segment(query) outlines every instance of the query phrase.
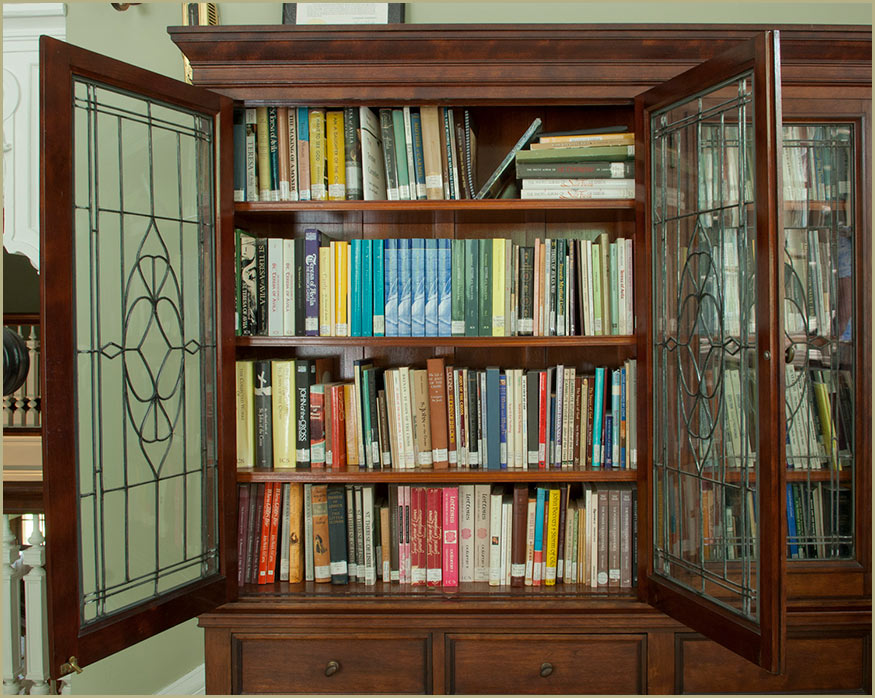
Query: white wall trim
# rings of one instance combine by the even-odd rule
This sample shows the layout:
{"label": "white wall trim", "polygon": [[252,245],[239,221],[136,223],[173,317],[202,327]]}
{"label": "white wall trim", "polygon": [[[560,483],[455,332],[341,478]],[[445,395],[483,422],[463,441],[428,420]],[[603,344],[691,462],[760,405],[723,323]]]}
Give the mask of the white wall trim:
{"label": "white wall trim", "polygon": [[201,664],[193,670],[175,681],[161,690],[157,691],[155,695],[205,695],[205,665]]}
{"label": "white wall trim", "polygon": [[14,17],[23,16],[27,17],[48,16],[65,16],[66,12],[66,7],[65,3],[16,3],[12,4],[4,4],[2,10],[3,17]]}

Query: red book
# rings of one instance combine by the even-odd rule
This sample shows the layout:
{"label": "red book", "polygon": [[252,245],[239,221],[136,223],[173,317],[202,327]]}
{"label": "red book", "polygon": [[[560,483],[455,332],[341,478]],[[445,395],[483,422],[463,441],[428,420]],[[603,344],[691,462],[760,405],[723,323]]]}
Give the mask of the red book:
{"label": "red book", "polygon": [[346,433],[344,399],[344,384],[333,384],[329,386],[331,423],[331,442],[330,446],[331,460],[331,466],[335,468],[345,468],[347,464],[346,453]]}
{"label": "red book", "polygon": [[443,357],[427,359],[428,402],[430,423],[433,464],[434,469],[448,469],[448,415],[446,395],[445,364]]}
{"label": "red book", "polygon": [[408,485],[399,485],[398,489],[399,507],[399,582],[403,584],[411,584],[410,534],[410,491],[411,487]]}
{"label": "red book", "polygon": [[274,483],[271,507],[271,518],[269,540],[269,550],[267,564],[266,584],[275,582],[275,575],[277,563],[277,552],[279,523],[281,508],[282,483]]}
{"label": "red book", "polygon": [[324,407],[325,403],[324,384],[310,385],[310,468],[324,468],[326,459],[325,452],[325,418]]}
{"label": "red book", "polygon": [[546,469],[547,465],[547,421],[548,399],[547,371],[541,371],[539,375],[538,422],[538,465],[539,469]]}
{"label": "red book", "polygon": [[411,571],[411,584],[415,586],[421,586],[426,584],[427,568],[425,519],[426,513],[426,491],[424,487],[410,487],[411,498],[410,509],[410,549]]}
{"label": "red book", "polygon": [[442,494],[442,503],[443,507],[442,518],[443,542],[442,551],[442,580],[443,586],[458,586],[459,579],[459,486],[443,487]]}
{"label": "red book", "polygon": [[427,502],[426,517],[426,561],[427,565],[426,580],[428,586],[441,586],[442,577],[442,488],[430,487],[426,491]]}
{"label": "red book", "polygon": [[263,584],[267,583],[267,569],[269,553],[269,546],[271,518],[271,512],[274,484],[269,482],[265,486],[264,491],[259,552],[258,584]]}

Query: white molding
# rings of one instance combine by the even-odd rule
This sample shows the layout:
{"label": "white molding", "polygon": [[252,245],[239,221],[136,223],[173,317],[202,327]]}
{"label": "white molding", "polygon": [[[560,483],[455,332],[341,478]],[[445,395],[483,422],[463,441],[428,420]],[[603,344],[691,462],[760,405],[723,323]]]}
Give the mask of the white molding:
{"label": "white molding", "polygon": [[14,4],[4,4],[2,10],[2,14],[4,18],[15,17],[33,17],[66,16],[66,3],[16,3]]}
{"label": "white molding", "polygon": [[205,695],[205,665],[201,664],[189,673],[181,677],[154,695]]}

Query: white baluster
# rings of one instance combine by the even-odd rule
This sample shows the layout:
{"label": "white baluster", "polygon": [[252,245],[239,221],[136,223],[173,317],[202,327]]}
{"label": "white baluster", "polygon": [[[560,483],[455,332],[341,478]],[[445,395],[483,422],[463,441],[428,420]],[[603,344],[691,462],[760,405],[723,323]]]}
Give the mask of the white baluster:
{"label": "white baluster", "polygon": [[3,515],[3,564],[2,587],[2,605],[7,624],[3,632],[3,694],[19,694],[21,687],[20,677],[23,669],[21,638],[21,626],[20,583],[22,569],[19,553],[19,546],[11,528],[9,515]]}
{"label": "white baluster", "polygon": [[26,661],[27,667],[26,678],[32,682],[30,694],[46,694],[50,693],[47,623],[47,597],[44,538],[39,528],[38,517],[35,516],[33,533],[28,541],[31,547],[25,550],[22,555],[22,561],[29,569],[24,577],[26,606]]}
{"label": "white baluster", "polygon": [[57,684],[59,688],[59,694],[64,695],[68,695],[72,694],[72,675],[68,675],[63,679],[58,680]]}
{"label": "white baluster", "polygon": [[30,325],[28,334],[25,341],[28,351],[30,368],[25,383],[26,405],[26,421],[28,426],[38,427],[41,423],[40,413],[37,407],[40,390],[39,361],[39,348],[38,325]]}

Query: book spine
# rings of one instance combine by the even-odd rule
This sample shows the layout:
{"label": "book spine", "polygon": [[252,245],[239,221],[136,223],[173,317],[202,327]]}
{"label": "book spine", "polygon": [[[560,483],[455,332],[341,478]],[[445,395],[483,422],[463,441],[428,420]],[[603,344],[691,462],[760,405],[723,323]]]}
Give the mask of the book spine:
{"label": "book spine", "polygon": [[497,487],[490,495],[489,546],[489,577],[488,582],[490,586],[498,586],[502,583],[501,552],[502,526],[502,505],[503,491]]}
{"label": "book spine", "polygon": [[267,328],[269,336],[280,336],[284,335],[283,316],[283,299],[284,295],[283,282],[283,240],[270,237],[267,241],[267,293],[268,313]]}
{"label": "book spine", "polygon": [[412,586],[425,586],[427,581],[426,523],[425,518],[427,514],[426,488],[415,486],[411,488],[410,530],[411,582]]}
{"label": "book spine", "polygon": [[296,463],[298,468],[310,469],[310,391],[311,379],[310,362],[306,360],[296,360],[295,364],[296,414]]}
{"label": "book spine", "polygon": [[383,240],[374,238],[371,242],[371,257],[373,273],[372,293],[373,299],[372,309],[373,315],[372,326],[373,336],[386,336],[385,317],[385,301],[384,297],[385,281],[385,261],[383,245]]}
{"label": "book spine", "polygon": [[328,525],[331,583],[336,584],[346,584],[349,580],[349,576],[347,556],[346,501],[345,487],[341,485],[327,485],[327,517]]}
{"label": "book spine", "polygon": [[361,305],[360,318],[361,316],[361,328],[362,336],[373,336],[373,264],[372,253],[373,249],[369,240],[363,240],[361,246],[361,295],[359,301]]}
{"label": "book spine", "polygon": [[343,112],[344,153],[345,157],[345,182],[346,186],[345,195],[346,200],[362,200],[364,197],[362,179],[362,164],[360,118],[359,109],[355,107],[344,107]]}
{"label": "book spine", "polygon": [[451,315],[451,336],[466,336],[466,296],[467,290],[466,275],[466,249],[469,241],[462,239],[452,239],[451,244],[451,287],[450,291]]}
{"label": "book spine", "polygon": [[311,200],[310,165],[310,142],[309,109],[306,107],[298,107],[296,111],[297,125],[297,130],[298,156],[297,160],[298,170],[298,197],[300,201],[306,201]]}
{"label": "book spine", "polygon": [[464,256],[464,270],[462,276],[462,287],[464,291],[465,336],[478,336],[480,332],[480,291],[479,287],[480,271],[480,239],[467,239],[463,241],[465,245]]}
{"label": "book spine", "polygon": [[296,452],[294,415],[295,395],[295,369],[293,360],[272,360],[271,365],[271,400],[272,412],[271,416],[273,439],[273,468],[278,469],[294,468],[296,463]]}
{"label": "book spine", "polygon": [[379,109],[380,125],[382,137],[387,197],[388,201],[399,200],[399,177],[398,172],[392,110],[387,108]]}
{"label": "book spine", "polygon": [[438,107],[434,106],[423,106],[420,108],[426,197],[431,200],[439,200],[444,198],[444,184],[442,175],[441,156],[441,143]]}
{"label": "book spine", "polygon": [[492,253],[491,279],[492,303],[490,311],[492,336],[506,336],[505,297],[505,251],[507,240],[500,238],[491,239]]}
{"label": "book spine", "polygon": [[280,201],[280,176],[279,153],[278,114],[278,107],[271,106],[267,108],[268,118],[269,153],[270,163],[270,201]]}
{"label": "book spine", "polygon": [[442,582],[442,536],[443,532],[442,517],[442,488],[430,487],[426,489],[426,581],[428,586],[440,586]]}
{"label": "book spine", "polygon": [[241,202],[246,200],[246,136],[243,110],[239,109],[234,109],[233,114],[233,124],[232,128],[233,146],[233,160],[234,164],[233,175],[233,200],[236,202]]}
{"label": "book spine", "polygon": [[364,552],[364,562],[365,566],[364,581],[365,585],[371,586],[376,584],[376,571],[377,567],[376,554],[376,546],[374,508],[374,485],[363,485],[362,490],[362,521]]}
{"label": "book spine", "polygon": [[245,145],[245,162],[246,172],[245,189],[245,201],[250,202],[258,202],[260,192],[258,178],[257,121],[257,113],[256,108],[246,108],[244,113]]}
{"label": "book spine", "polygon": [[425,250],[425,293],[424,312],[425,325],[424,332],[425,336],[434,337],[439,336],[438,327],[438,308],[439,304],[438,289],[438,240],[431,238],[424,240]]}
{"label": "book spine", "polygon": [[268,564],[270,548],[270,534],[272,514],[273,496],[275,483],[267,482],[263,492],[263,504],[261,510],[261,518],[259,532],[258,563],[257,582],[259,585],[267,583],[268,575]]}
{"label": "book spine", "polygon": [[384,255],[385,303],[384,308],[385,336],[399,336],[398,313],[398,263],[399,239],[385,239],[384,244]]}
{"label": "book spine", "polygon": [[253,391],[254,395],[255,441],[255,467],[264,468],[273,468],[273,443],[271,379],[271,362],[267,360],[258,360],[253,363],[254,379]]}
{"label": "book spine", "polygon": [[[512,436],[513,430],[508,428],[508,413],[513,411],[513,397],[508,398],[508,372],[499,376],[498,402],[499,408],[499,460],[501,469],[506,469],[508,466],[508,459],[509,437]],[[511,452],[511,462],[512,460],[512,450]]]}
{"label": "book spine", "polygon": [[257,173],[259,193],[259,201],[271,201],[271,173],[270,150],[270,137],[268,107],[256,107],[256,136],[257,158]]}
{"label": "book spine", "polygon": [[335,290],[335,335],[343,337],[349,336],[349,241],[338,241],[335,247],[336,251],[335,262],[336,271]]}
{"label": "book spine", "polygon": [[286,119],[284,125],[286,133],[285,139],[288,163],[288,177],[289,185],[288,200],[293,201],[299,201],[299,189],[300,185],[299,180],[300,175],[299,170],[299,151],[297,117],[297,109],[293,107],[286,108]]}
{"label": "book spine", "polygon": [[559,488],[558,540],[557,541],[557,568],[556,577],[557,583],[565,581],[565,561],[566,547],[565,534],[567,522],[568,490],[568,484],[562,483]]}
{"label": "book spine", "polygon": [[446,337],[452,336],[452,263],[451,240],[443,238],[437,240],[438,272],[437,276],[438,294],[437,327],[437,336]]}
{"label": "book spine", "polygon": [[475,582],[474,574],[475,570],[475,485],[458,485],[458,554],[459,582]]}
{"label": "book spine", "polygon": [[289,134],[288,122],[289,118],[289,107],[276,107],[276,122],[278,157],[278,201],[287,201],[291,200],[290,169]]}
{"label": "book spine", "polygon": [[413,281],[412,277],[413,271],[413,239],[400,239],[398,251],[398,277],[399,281],[398,310],[398,335],[406,337],[412,336],[412,315]]}
{"label": "book spine", "polygon": [[549,497],[547,504],[548,509],[547,518],[547,523],[546,574],[544,582],[547,586],[555,585],[557,580],[558,558],[559,527],[560,507],[560,490],[557,488],[550,488],[548,493]]}
{"label": "book spine", "polygon": [[314,565],[314,580],[318,583],[327,583],[331,581],[331,567],[328,516],[327,493],[327,485],[312,485],[312,510]]}
{"label": "book spine", "polygon": [[435,469],[446,469],[449,465],[448,454],[447,413],[445,375],[446,375],[444,358],[433,358],[427,360],[427,370],[429,405],[429,412],[433,465]]}
{"label": "book spine", "polygon": [[325,415],[325,403],[324,384],[315,384],[310,386],[310,409],[309,413],[310,431],[310,468],[323,468],[326,462]]}
{"label": "book spine", "polygon": [[237,535],[238,549],[238,586],[242,586],[246,580],[246,551],[249,533],[248,529],[249,519],[250,497],[250,487],[249,483],[242,483],[238,485],[238,531]]}
{"label": "book spine", "polygon": [[600,487],[597,491],[598,496],[597,505],[597,536],[598,540],[597,555],[597,587],[608,587],[609,564],[608,560],[609,554],[609,514],[608,491],[604,487]]}
{"label": "book spine", "polygon": [[608,492],[608,586],[612,588],[619,588],[621,581],[621,555],[620,502],[620,492],[615,485]]}
{"label": "book spine", "polygon": [[479,320],[479,336],[492,336],[492,279],[494,274],[492,253],[493,239],[485,238],[479,241],[479,248],[480,258],[478,286],[479,302],[478,314]]}
{"label": "book spine", "polygon": [[489,537],[491,517],[490,509],[491,499],[490,486],[486,484],[476,484],[475,489],[475,523],[474,530],[475,534],[474,555],[474,582],[488,582],[490,566],[489,560],[491,543]]}
{"label": "book spine", "polygon": [[237,361],[235,367],[236,389],[236,422],[237,468],[244,468],[255,467],[255,400],[253,376],[253,363],[249,361]]}
{"label": "book spine", "polygon": [[528,507],[528,486],[524,484],[515,484],[513,491],[512,525],[511,558],[511,586],[524,586],[526,574],[526,550]]}
{"label": "book spine", "polygon": [[423,133],[421,116],[419,112],[412,111],[410,114],[413,160],[416,195],[410,197],[421,200],[427,199],[427,189],[424,155]]}
{"label": "book spine", "polygon": [[542,565],[545,559],[543,546],[545,510],[547,505],[546,498],[546,489],[543,487],[536,487],[535,525],[533,549],[533,586],[540,586],[542,582]]}
{"label": "book spine", "polygon": [[541,163],[527,162],[516,161],[516,179],[628,179],[634,177],[634,162],[630,161],[611,162],[607,161],[577,162],[545,162]]}
{"label": "book spine", "polygon": [[441,524],[442,528],[442,543],[440,552],[442,560],[441,569],[442,586],[458,586],[459,580],[459,487],[455,486],[440,488],[442,508]]}
{"label": "book spine", "polygon": [[411,281],[412,285],[411,308],[411,336],[426,336],[425,304],[426,300],[426,259],[425,240],[421,238],[416,238],[411,241],[412,248],[411,253]]}
{"label": "book spine", "polygon": [[310,194],[311,200],[327,200],[328,194],[326,127],[326,113],[324,109],[316,108],[309,108],[309,150],[310,172]]}
{"label": "book spine", "polygon": [[391,109],[395,163],[397,170],[398,194],[399,200],[411,200],[410,183],[408,170],[407,141],[405,134],[403,109]]}
{"label": "book spine", "polygon": [[301,542],[303,538],[303,487],[301,483],[286,483],[284,494],[288,501],[288,506],[284,506],[284,513],[288,521],[287,535],[283,540],[283,545],[288,546],[288,573],[287,580],[291,583],[300,583],[304,577],[303,550]]}
{"label": "book spine", "polygon": [[346,529],[347,568],[349,581],[356,582],[361,576],[363,579],[363,573],[359,575],[359,567],[357,554],[356,533],[355,494],[355,489],[354,485],[348,484],[344,486],[346,517],[345,525]]}
{"label": "book spine", "polygon": [[536,509],[537,505],[535,497],[528,497],[527,502],[526,533],[525,550],[526,549],[524,586],[532,586],[534,573],[534,551],[536,524]]}
{"label": "book spine", "polygon": [[310,336],[319,336],[319,250],[321,243],[321,233],[317,230],[309,229],[305,231],[304,254],[305,310],[305,335]]}
{"label": "book spine", "polygon": [[[620,588],[632,588],[632,539],[633,535],[632,524],[632,492],[630,487],[624,487],[620,492],[620,580],[619,584]],[[729,548],[734,544],[727,530],[727,538],[729,538]],[[726,519],[731,522],[731,514]]]}

